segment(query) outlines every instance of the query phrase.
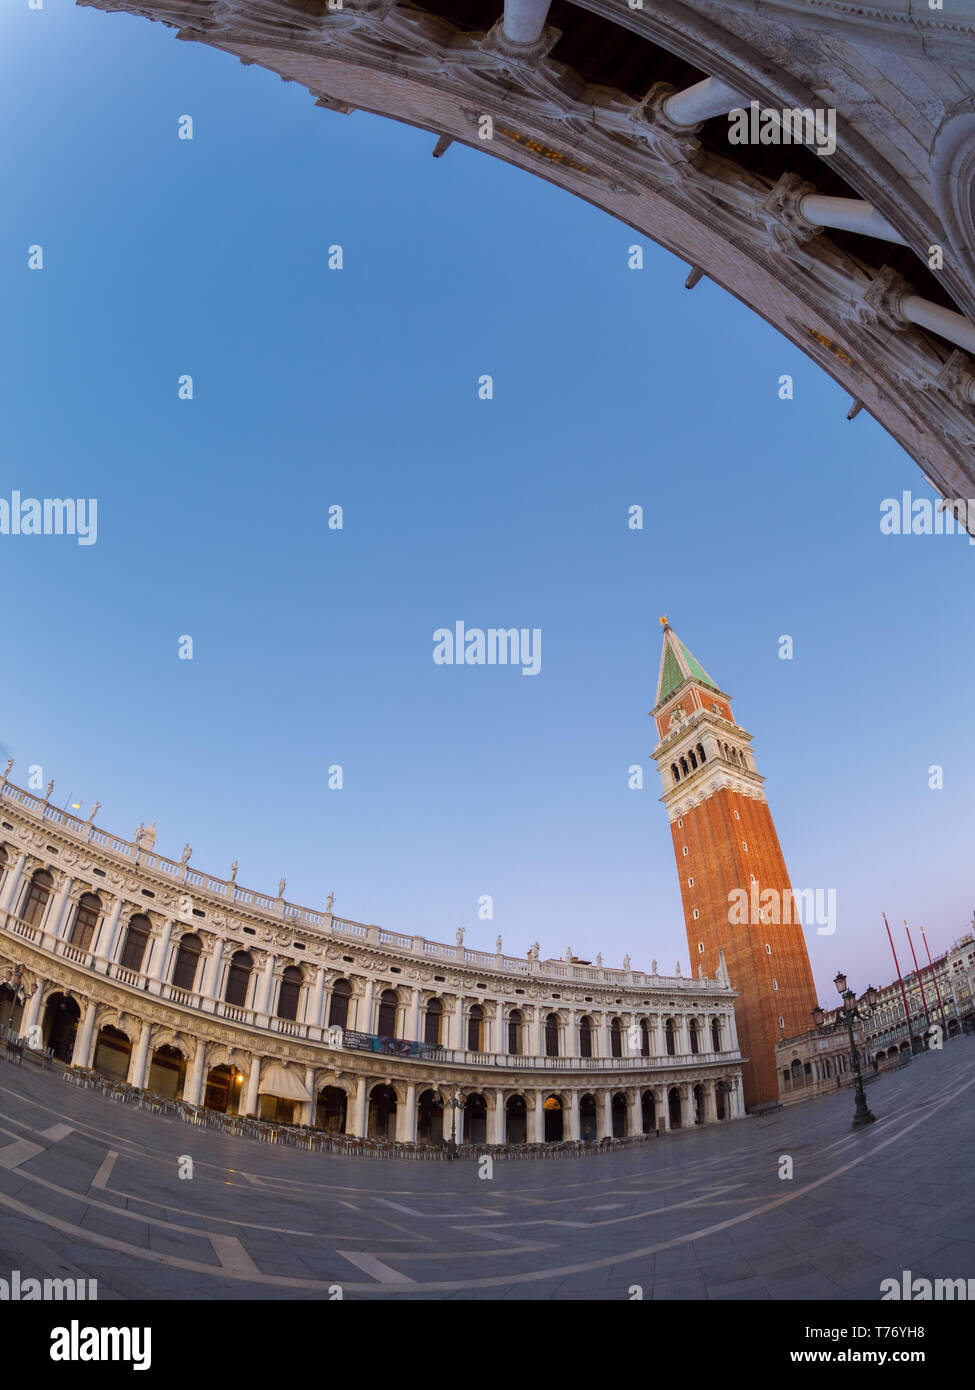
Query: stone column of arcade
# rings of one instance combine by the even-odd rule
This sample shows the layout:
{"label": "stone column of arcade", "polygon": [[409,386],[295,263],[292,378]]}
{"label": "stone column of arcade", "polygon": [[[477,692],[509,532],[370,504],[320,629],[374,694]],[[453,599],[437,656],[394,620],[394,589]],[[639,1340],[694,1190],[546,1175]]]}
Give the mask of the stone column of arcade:
{"label": "stone column of arcade", "polygon": [[544,1116],[543,1107],[545,1098],[542,1093],[526,1093],[527,1111],[527,1130],[529,1143],[542,1143],[544,1136]]}
{"label": "stone column of arcade", "polygon": [[50,906],[44,926],[42,942],[46,949],[51,949],[52,942],[60,937],[62,928],[69,908],[69,896],[73,880],[66,874],[53,902]]}
{"label": "stone column of arcade", "polygon": [[25,852],[21,852],[9,873],[0,898],[0,912],[7,912],[12,911],[15,900],[22,881],[27,857]]}
{"label": "stone column of arcade", "polygon": [[642,1094],[640,1089],[636,1088],[626,1092],[627,1104],[627,1136],[630,1137],[643,1135]]}
{"label": "stone column of arcade", "polygon": [[152,1026],[148,1020],[142,1023],[141,1031],[137,1046],[131,1053],[127,1082],[137,1088],[144,1088],[146,1079],[147,1061],[151,1036]]}
{"label": "stone column of arcade", "polygon": [[252,1060],[248,1078],[245,1100],[242,1113],[246,1115],[257,1115],[259,1102],[259,1086],[262,1060],[261,1056],[255,1056]]}
{"label": "stone column of arcade", "polygon": [[94,1028],[97,1011],[97,1003],[89,999],[85,1013],[76,1037],[72,1055],[72,1065],[87,1068],[91,1066],[92,1055],[94,1043]]}
{"label": "stone column of arcade", "polygon": [[188,1104],[195,1106],[200,1106],[205,1074],[206,1044],[198,1040],[188,1080],[184,1088],[183,1097]]}
{"label": "stone column of arcade", "polygon": [[398,1142],[411,1143],[416,1142],[417,1130],[417,1116],[416,1083],[408,1082],[405,1087],[405,1100],[397,1106],[396,1129],[396,1138]]}
{"label": "stone column of arcade", "polygon": [[612,1093],[609,1089],[601,1091],[599,1095],[600,1117],[600,1130],[598,1138],[613,1137],[612,1104]]}
{"label": "stone column of arcade", "polygon": [[655,1107],[655,1117],[658,1130],[668,1131],[670,1127],[669,1106],[669,1088],[665,1086],[653,1088]]}
{"label": "stone column of arcade", "polygon": [[267,1016],[270,1012],[273,1005],[274,972],[276,963],[276,956],[268,951],[259,984],[255,993],[254,1009],[256,1013]]}
{"label": "stone column of arcade", "polygon": [[493,1093],[493,1103],[488,1116],[488,1143],[498,1145],[504,1144],[505,1116],[505,1109],[504,1094],[502,1090],[496,1089]]}
{"label": "stone column of arcade", "polygon": [[581,1137],[580,1095],[578,1091],[574,1089],[569,1092],[569,1101],[566,1119],[566,1130],[563,1138],[568,1140],[579,1141]]}
{"label": "stone column of arcade", "polygon": [[364,1076],[356,1079],[356,1089],[353,1112],[351,1134],[355,1137],[365,1138],[367,1110],[367,1080]]}
{"label": "stone column of arcade", "polygon": [[540,40],[546,21],[550,0],[505,0],[503,20],[503,35],[508,41],[519,46],[530,47]]}
{"label": "stone column of arcade", "polygon": [[301,1102],[298,1122],[303,1125],[310,1125],[314,1123],[315,1102],[314,1079],[314,1069],[309,1067],[305,1069],[304,1080],[305,1087],[311,1097],[309,1101]]}
{"label": "stone column of arcade", "polygon": [[217,936],[214,940],[204,973],[203,982],[201,986],[201,993],[204,1009],[209,1005],[208,1011],[213,1012],[213,1005],[219,985],[225,947],[225,942]]}
{"label": "stone column of arcade", "polygon": [[39,983],[35,992],[31,997],[30,1002],[22,1020],[21,1029],[21,1038],[28,1038],[28,1045],[35,1050],[42,1050],[42,1039],[41,1032],[38,1028],[38,1022],[40,1017],[44,987]]}
{"label": "stone column of arcade", "polygon": [[419,1041],[420,988],[412,987],[409,1009],[407,1037],[409,1041]]}
{"label": "stone column of arcade", "polygon": [[365,983],[364,994],[362,1000],[362,1015],[361,1020],[357,1020],[357,1030],[371,1035],[374,1031],[373,1024],[374,1004],[374,981],[369,977]]}

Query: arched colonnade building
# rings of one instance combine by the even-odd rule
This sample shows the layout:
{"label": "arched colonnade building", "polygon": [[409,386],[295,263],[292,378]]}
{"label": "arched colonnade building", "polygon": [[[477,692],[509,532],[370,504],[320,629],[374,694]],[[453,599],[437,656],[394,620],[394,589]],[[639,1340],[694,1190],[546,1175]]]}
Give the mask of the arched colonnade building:
{"label": "arched colonnade building", "polygon": [[0,782],[0,1021],[61,1059],[196,1105],[306,1124],[353,1135],[432,1143],[444,1138],[491,1143],[618,1137],[731,1119],[743,1113],[733,990],[725,978],[669,977],[572,961],[513,958],[392,932],[259,894],[153,853],[144,840],[126,842],[15,786],[4,777]]}

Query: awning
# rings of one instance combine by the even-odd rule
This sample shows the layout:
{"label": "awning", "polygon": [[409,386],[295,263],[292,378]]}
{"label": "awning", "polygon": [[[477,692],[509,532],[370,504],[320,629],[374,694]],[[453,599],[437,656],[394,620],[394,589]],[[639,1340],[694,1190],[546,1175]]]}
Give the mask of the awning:
{"label": "awning", "polygon": [[283,1099],[306,1103],[313,1099],[303,1083],[294,1072],[279,1064],[273,1064],[267,1068],[261,1079],[258,1089],[259,1094],[267,1094]]}

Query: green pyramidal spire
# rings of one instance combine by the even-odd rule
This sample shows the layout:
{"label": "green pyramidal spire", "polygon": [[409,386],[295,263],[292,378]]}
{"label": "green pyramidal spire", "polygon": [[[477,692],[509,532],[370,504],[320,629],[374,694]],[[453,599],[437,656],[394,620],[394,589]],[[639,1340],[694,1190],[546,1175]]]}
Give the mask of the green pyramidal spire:
{"label": "green pyramidal spire", "polygon": [[666,619],[662,617],[663,645],[656,699],[656,704],[662,702],[686,679],[693,678],[716,690],[720,689],[692,654],[680,640]]}

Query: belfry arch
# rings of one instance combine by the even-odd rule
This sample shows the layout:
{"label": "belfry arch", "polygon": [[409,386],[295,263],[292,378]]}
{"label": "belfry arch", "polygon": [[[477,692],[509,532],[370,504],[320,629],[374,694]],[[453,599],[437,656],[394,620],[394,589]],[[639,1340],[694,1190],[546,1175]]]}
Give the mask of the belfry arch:
{"label": "belfry arch", "polygon": [[[209,44],[248,65],[258,64],[304,86],[329,113],[366,110],[430,130],[442,155],[452,143],[467,145],[543,177],[611,214],[692,265],[688,286],[707,276],[776,327],[851,394],[851,415],[864,407],[901,444],[942,497],[972,497],[975,472],[969,446],[975,399],[975,133],[958,99],[953,67],[972,67],[975,21],[969,7],[916,8],[906,24],[901,8],[826,4],[819,0],[768,0],[757,17],[753,0],[631,6],[606,1],[428,0],[421,4],[360,0],[332,11],[327,0],[77,0],[83,7],[147,16],[178,30],[180,38]],[[808,126],[795,142],[732,141],[729,112],[752,110],[835,112],[834,149]],[[897,98],[911,85],[910,126]],[[490,118],[490,139],[483,138],[483,115]]]}

